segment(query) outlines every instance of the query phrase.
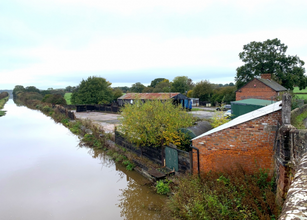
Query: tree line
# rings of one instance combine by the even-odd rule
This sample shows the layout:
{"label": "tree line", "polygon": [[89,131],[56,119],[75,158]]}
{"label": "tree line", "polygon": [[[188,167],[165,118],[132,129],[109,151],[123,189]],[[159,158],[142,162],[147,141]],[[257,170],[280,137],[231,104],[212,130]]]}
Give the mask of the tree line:
{"label": "tree line", "polygon": [[139,93],[178,92],[192,98],[199,98],[199,100],[209,102],[214,105],[217,103],[230,103],[230,101],[235,101],[235,91],[243,86],[248,82],[264,73],[271,73],[273,79],[286,88],[292,90],[296,86],[303,90],[307,85],[307,78],[305,75],[304,61],[300,60],[298,56],[285,55],[288,47],[277,38],[272,40],[267,40],[263,42],[251,42],[243,47],[243,52],[239,53],[239,57],[245,64],[236,69],[235,83],[223,84],[214,84],[206,80],[195,83],[187,76],[177,76],[171,81],[166,78],[157,78],[152,80],[150,85],[146,86],[140,82],[136,82],[130,87],[111,87],[112,84],[104,78],[100,77],[92,76],[82,80],[78,86],[68,86],[64,89],[54,89],[50,88],[46,90],[40,90],[33,86],[25,87],[17,85],[13,92],[14,97],[17,92],[37,93],[35,97],[43,99],[46,95],[53,96],[56,94],[63,95],[67,92],[72,92],[71,100],[73,104],[104,104],[114,102],[119,97],[128,92]]}

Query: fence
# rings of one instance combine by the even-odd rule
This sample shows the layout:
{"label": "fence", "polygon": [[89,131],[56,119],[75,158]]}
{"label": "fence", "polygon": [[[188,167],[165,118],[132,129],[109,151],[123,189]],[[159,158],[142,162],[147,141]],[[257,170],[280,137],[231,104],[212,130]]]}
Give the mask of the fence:
{"label": "fence", "polygon": [[[127,140],[123,137],[121,135],[118,131],[115,131],[115,143],[135,153],[139,156],[143,156],[154,162],[158,164],[164,165],[164,159],[165,155],[164,148],[159,147],[147,146],[142,146],[138,147],[133,144]],[[190,152],[183,151],[178,149],[173,148],[171,149],[177,150],[178,154],[178,171],[182,173],[186,172],[187,171],[191,171],[191,159]]]}
{"label": "fence", "polygon": [[120,111],[120,107],[116,105],[76,105],[76,112],[80,112],[93,111],[99,111],[106,112],[119,113]]}
{"label": "fence", "polygon": [[60,105],[54,105],[56,106],[52,106],[54,107],[61,113],[66,115],[69,119],[74,120],[76,119],[74,112],[68,110],[64,107]]}

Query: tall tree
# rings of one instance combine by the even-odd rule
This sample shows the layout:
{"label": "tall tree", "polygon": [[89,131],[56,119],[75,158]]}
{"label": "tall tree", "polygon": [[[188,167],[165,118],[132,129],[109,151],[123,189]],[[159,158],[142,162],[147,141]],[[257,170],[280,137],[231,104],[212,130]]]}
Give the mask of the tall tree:
{"label": "tall tree", "polygon": [[171,87],[171,91],[174,92],[179,92],[183,94],[184,94],[188,93],[186,92],[192,89],[194,85],[191,79],[190,79],[186,76],[179,76],[175,77],[172,83]]}
{"label": "tall tree", "polygon": [[136,93],[142,93],[145,87],[142,83],[138,82],[134,84],[133,84],[130,91]]}
{"label": "tall tree", "polygon": [[299,86],[300,90],[307,86],[307,79],[304,73],[305,73],[304,62],[300,60],[298,56],[292,56],[286,55],[287,47],[285,44],[281,43],[279,39],[275,38],[277,39],[269,40],[269,39],[263,42],[256,42],[254,41],[248,44],[243,46],[243,52],[239,53],[239,57],[245,64],[242,66],[237,68],[237,73],[235,79],[237,87],[239,88],[255,77],[260,75],[264,73],[271,73],[273,79],[282,84],[283,86],[292,90],[294,86]]}
{"label": "tall tree", "polygon": [[170,92],[171,90],[171,84],[168,79],[163,79],[165,80],[161,81],[157,84],[156,85],[154,89],[153,88],[153,92],[157,93],[158,92]]}
{"label": "tall tree", "polygon": [[165,80],[165,78],[157,78],[153,80],[152,79],[150,86],[150,87],[154,87],[155,88],[157,84]]}
{"label": "tall tree", "polygon": [[213,86],[209,81],[205,80],[203,81],[199,81],[201,82],[196,83],[195,87],[193,89],[192,96],[195,98],[199,98],[201,102],[202,101],[209,101],[213,91]]}
{"label": "tall tree", "polygon": [[71,97],[71,100],[72,104],[95,104],[110,103],[113,99],[113,94],[110,82],[106,81],[106,79],[100,77],[96,77],[94,76],[92,77],[88,77],[88,79],[86,80],[82,80],[81,82],[74,91]]}

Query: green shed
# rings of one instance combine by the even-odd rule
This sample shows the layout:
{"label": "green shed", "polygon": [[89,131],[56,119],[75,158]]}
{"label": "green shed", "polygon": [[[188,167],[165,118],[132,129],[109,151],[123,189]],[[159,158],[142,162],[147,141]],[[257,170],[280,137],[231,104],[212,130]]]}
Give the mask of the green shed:
{"label": "green shed", "polygon": [[264,107],[273,103],[275,103],[275,101],[272,101],[260,99],[244,99],[246,100],[235,101],[231,102],[232,116],[233,114],[232,118],[235,118],[242,115],[260,108]]}

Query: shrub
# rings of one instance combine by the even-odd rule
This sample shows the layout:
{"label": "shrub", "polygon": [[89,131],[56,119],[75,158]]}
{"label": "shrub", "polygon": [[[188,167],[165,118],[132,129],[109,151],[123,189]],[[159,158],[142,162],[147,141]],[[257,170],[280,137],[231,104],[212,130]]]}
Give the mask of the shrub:
{"label": "shrub", "polygon": [[268,173],[264,169],[252,175],[248,175],[242,168],[237,170],[227,171],[222,173],[212,172],[202,175],[202,177],[188,175],[183,178],[179,179],[178,186],[173,189],[173,194],[170,198],[164,211],[176,219],[276,219],[280,212],[280,208],[275,202],[275,195],[273,191],[272,184],[275,180],[268,181]]}
{"label": "shrub", "polygon": [[51,109],[50,107],[46,105],[46,107],[45,105],[42,109],[43,112],[48,113],[52,111],[52,107]]}
{"label": "shrub", "polygon": [[157,180],[156,186],[156,190],[158,194],[166,195],[166,194],[170,192],[170,188],[169,185],[171,181],[167,181],[166,179],[165,183],[163,180],[159,180],[158,182]]}
{"label": "shrub", "polygon": [[42,102],[49,103],[53,104],[66,105],[66,101],[62,95],[58,94],[49,94],[45,95],[42,101]]}

